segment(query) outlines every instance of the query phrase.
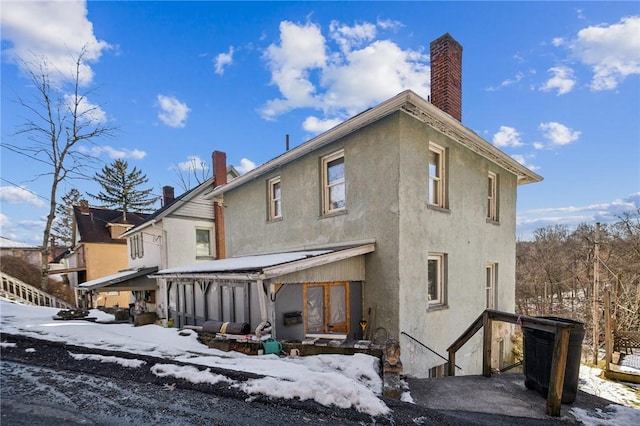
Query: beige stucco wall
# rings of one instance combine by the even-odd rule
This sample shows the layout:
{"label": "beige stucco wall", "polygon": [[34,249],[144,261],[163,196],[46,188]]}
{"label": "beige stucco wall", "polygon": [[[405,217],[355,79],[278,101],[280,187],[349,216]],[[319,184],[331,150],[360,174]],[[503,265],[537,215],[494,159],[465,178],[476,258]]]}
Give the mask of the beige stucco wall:
{"label": "beige stucco wall", "polygon": [[[128,248],[126,244],[114,244],[84,243],[84,251],[86,262],[87,281],[107,276],[128,268]],[[104,306],[109,307],[117,305],[123,307],[129,306],[131,296],[130,292],[120,291],[118,295],[111,295],[99,294],[95,300],[96,306]]]}
{"label": "beige stucco wall", "polygon": [[[225,193],[227,256],[245,255],[368,240],[376,240],[376,252],[366,255],[366,283],[364,287],[364,308],[376,307],[376,327],[385,327],[389,337],[400,339],[405,372],[413,376],[427,376],[428,369],[444,362],[401,334],[405,331],[446,358],[446,349],[485,308],[486,262],[499,263],[498,309],[513,311],[515,274],[515,177],[403,112],[397,112],[381,120],[279,169]],[[347,213],[326,217],[320,215],[320,157],[345,148],[346,193]],[[448,149],[448,179],[449,209],[445,212],[427,208],[428,156],[429,140]],[[448,262],[447,307],[435,310],[427,308],[427,256],[429,252],[446,253]],[[487,174],[490,169],[499,175],[500,224],[486,223]],[[283,220],[267,222],[267,180],[279,175],[281,179]],[[466,345],[458,355],[458,363],[466,374],[479,373],[481,364],[480,341],[478,337]]]}

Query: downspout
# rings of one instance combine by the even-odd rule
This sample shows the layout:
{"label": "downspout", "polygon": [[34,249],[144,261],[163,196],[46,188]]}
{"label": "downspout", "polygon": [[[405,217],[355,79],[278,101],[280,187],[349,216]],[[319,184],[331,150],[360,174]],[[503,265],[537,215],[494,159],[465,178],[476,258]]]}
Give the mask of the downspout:
{"label": "downspout", "polygon": [[[160,266],[160,270],[168,268],[168,264],[167,231],[162,227],[157,226],[157,222],[154,218],[151,223],[152,228],[160,231],[162,240],[160,253],[161,257]],[[168,320],[169,316],[169,290],[167,287],[167,279],[161,279],[165,290],[164,295],[166,299],[163,304],[163,314],[164,318]],[[157,304],[156,307],[157,310]]]}

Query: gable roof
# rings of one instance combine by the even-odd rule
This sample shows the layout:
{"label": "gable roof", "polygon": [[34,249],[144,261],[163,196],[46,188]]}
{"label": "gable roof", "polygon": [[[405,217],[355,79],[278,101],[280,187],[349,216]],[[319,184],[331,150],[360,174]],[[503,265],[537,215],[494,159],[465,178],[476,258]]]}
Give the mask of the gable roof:
{"label": "gable roof", "polygon": [[398,111],[406,113],[446,135],[461,145],[516,175],[518,184],[524,184],[542,181],[542,177],[524,166],[500,150],[452,117],[439,109],[412,91],[406,90],[374,107],[370,108],[325,132],[265,163],[224,185],[217,187],[205,197],[213,198],[297,159]]}
{"label": "gable roof", "polygon": [[144,221],[149,214],[127,212],[125,221],[122,211],[90,207],[73,206],[73,210],[75,222],[79,233],[79,242],[86,243],[99,243],[126,244],[126,240],[119,238],[113,239],[108,225],[125,225],[134,226]]}
{"label": "gable roof", "polygon": [[187,191],[175,198],[169,203],[147,216],[144,221],[140,222],[134,227],[123,234],[122,237],[127,237],[149,226],[181,208],[182,206],[213,187],[214,178],[212,177],[197,186]]}

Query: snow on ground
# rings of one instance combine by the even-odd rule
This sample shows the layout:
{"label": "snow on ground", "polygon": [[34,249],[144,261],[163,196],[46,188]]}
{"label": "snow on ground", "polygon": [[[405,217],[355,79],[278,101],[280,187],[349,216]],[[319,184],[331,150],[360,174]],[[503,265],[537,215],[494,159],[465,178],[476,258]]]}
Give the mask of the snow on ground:
{"label": "snow on ground", "polygon": [[[225,352],[210,348],[198,341],[196,332],[152,325],[134,327],[130,324],[106,324],[115,318],[99,310],[91,310],[89,316],[97,318],[96,322],[78,320],[66,321],[52,320],[60,309],[22,305],[0,299],[0,322],[3,332],[23,335],[80,346],[142,354],[203,366],[255,373],[266,377],[241,383],[222,375],[193,367],[170,364],[155,364],[151,370],[158,376],[180,378],[197,383],[215,383],[224,381],[250,394],[261,394],[282,398],[310,399],[324,405],[351,408],[375,416],[388,413],[389,409],[379,397],[382,392],[382,382],[378,373],[379,363],[377,358],[362,354],[351,355],[322,355],[303,357],[279,357],[275,355],[250,356],[235,352]],[[576,419],[588,426],[609,424],[624,425],[640,425],[640,403],[637,389],[599,377],[601,370],[581,365],[579,385],[580,390],[609,400],[621,406],[611,404],[604,411],[590,412],[577,408],[570,410]],[[79,359],[85,357],[130,368],[138,368],[144,361],[124,359],[119,357],[77,354],[71,354]],[[403,395],[403,401],[413,402],[410,395]],[[11,344],[0,342],[0,347]]]}
{"label": "snow on ground", "polygon": [[[334,405],[343,408],[353,408],[361,412],[375,416],[387,414],[390,410],[379,397],[382,392],[382,382],[378,373],[379,363],[377,358],[362,354],[350,356],[342,355],[323,355],[304,357],[279,357],[275,355],[250,356],[235,352],[225,352],[208,347],[197,340],[197,333],[191,330],[180,330],[153,325],[135,327],[130,324],[104,324],[114,319],[113,315],[91,309],[89,316],[97,318],[96,322],[80,320],[52,320],[60,309],[22,305],[0,299],[0,323],[3,332],[86,347],[127,352],[175,360],[198,365],[255,373],[266,377],[240,383],[206,369],[202,371],[194,367],[160,364],[152,365],[152,370],[157,376],[181,378],[197,383],[212,383],[226,381],[250,394],[259,394],[290,399],[313,400],[326,406]],[[121,358],[71,353],[76,358],[88,357],[103,362],[109,362],[135,369],[143,361],[127,360]]]}

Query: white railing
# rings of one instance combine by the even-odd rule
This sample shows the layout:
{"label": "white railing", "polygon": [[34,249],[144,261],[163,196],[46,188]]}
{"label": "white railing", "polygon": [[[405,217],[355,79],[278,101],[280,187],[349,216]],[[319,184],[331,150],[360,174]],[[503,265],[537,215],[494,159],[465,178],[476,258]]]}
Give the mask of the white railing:
{"label": "white railing", "polygon": [[20,280],[2,272],[1,275],[2,284],[0,288],[0,296],[10,300],[30,305],[44,306],[68,309],[72,309],[76,307],[65,301],[55,297],[35,287],[25,283]]}

